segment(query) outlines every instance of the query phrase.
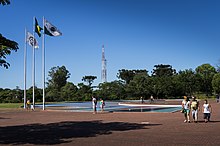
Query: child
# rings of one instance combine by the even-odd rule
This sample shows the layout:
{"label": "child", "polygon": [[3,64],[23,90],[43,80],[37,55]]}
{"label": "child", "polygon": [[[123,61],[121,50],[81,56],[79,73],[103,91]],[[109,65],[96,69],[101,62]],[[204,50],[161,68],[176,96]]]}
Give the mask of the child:
{"label": "child", "polygon": [[29,98],[26,103],[26,109],[29,110],[31,109],[31,104]]}
{"label": "child", "polygon": [[203,111],[204,117],[206,124],[209,120],[210,122],[211,111],[212,113],[211,105],[207,102],[209,101],[205,100],[203,106]]}

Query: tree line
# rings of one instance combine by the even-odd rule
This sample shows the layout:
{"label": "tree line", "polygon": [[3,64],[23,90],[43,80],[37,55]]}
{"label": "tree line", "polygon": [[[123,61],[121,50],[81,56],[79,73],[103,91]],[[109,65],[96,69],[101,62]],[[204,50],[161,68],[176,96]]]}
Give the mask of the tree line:
{"label": "tree line", "polygon": [[[53,67],[49,70],[48,74],[46,92],[46,102],[73,101],[86,101],[91,100],[92,95],[93,96],[107,100],[137,99],[143,98],[148,99],[151,95],[158,99],[163,98],[181,98],[185,95],[189,96],[192,95],[203,95],[209,97],[220,93],[220,73],[218,67],[217,69],[209,64],[203,64],[195,69],[196,70],[189,69],[177,71],[170,65],[158,64],[160,65],[155,65],[153,70],[150,75],[146,69],[139,70],[139,69],[134,70],[122,69],[118,71],[117,76],[117,80],[109,82],[101,83],[97,86],[92,86],[94,80],[98,77],[91,75],[82,77],[82,83],[75,84],[67,81],[71,74],[66,68],[65,66],[58,67]],[[16,89],[4,89],[0,88],[0,102],[22,102],[23,98],[23,91],[17,85]],[[42,89],[35,87],[35,101],[40,102],[42,101]],[[27,96],[31,101],[32,95],[32,87],[27,90]]]}

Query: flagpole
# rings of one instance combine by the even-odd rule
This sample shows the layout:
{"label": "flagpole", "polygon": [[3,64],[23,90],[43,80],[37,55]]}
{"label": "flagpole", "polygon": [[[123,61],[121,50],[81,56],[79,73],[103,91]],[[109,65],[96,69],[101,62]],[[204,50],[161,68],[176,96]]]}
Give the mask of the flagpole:
{"label": "flagpole", "polygon": [[27,31],[25,27],[25,37],[24,50],[24,109],[26,109],[26,62],[27,58],[26,60],[27,48],[27,39],[26,41],[27,38],[26,33],[27,35]]}
{"label": "flagpole", "polygon": [[45,40],[44,27],[45,23],[44,25],[44,15],[43,17],[43,28],[42,43],[42,79],[43,93],[43,110],[45,110]]}
{"label": "flagpole", "polygon": [[[32,56],[33,54],[32,59],[32,79],[33,93],[33,102],[32,100],[33,104],[33,109],[35,109],[35,44],[33,41],[33,47],[32,45],[33,52]],[[35,40],[34,29],[34,23],[35,17],[33,17],[33,34]]]}

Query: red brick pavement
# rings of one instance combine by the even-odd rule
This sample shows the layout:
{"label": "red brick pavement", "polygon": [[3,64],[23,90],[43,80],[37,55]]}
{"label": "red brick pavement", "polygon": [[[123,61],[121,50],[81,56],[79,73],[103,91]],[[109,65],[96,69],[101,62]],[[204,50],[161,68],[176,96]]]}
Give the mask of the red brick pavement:
{"label": "red brick pavement", "polygon": [[105,145],[114,146],[134,146],[157,145],[211,145],[215,146],[220,145],[220,105],[212,101],[211,106],[212,104],[213,112],[211,118],[211,122],[208,123],[204,123],[202,118],[203,116],[200,110],[198,123],[184,123],[184,118],[181,112],[171,113],[102,113],[94,114],[85,112],[71,112],[49,111],[40,111],[28,112],[21,109],[13,110],[0,109],[0,145],[71,145],[82,146],[86,145],[91,146],[107,146]]}

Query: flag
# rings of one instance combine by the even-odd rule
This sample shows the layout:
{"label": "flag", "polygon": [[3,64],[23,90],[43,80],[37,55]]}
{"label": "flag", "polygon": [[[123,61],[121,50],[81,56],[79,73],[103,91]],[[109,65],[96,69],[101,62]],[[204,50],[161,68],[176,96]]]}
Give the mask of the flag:
{"label": "flag", "polygon": [[44,33],[50,36],[59,36],[63,34],[53,25],[45,19],[44,22]]}
{"label": "flag", "polygon": [[27,41],[29,45],[33,47],[34,45],[34,48],[39,48],[37,40],[35,39],[33,35],[29,32],[27,32]]}
{"label": "flag", "polygon": [[38,22],[36,18],[35,19],[35,32],[39,35],[37,36],[41,37],[41,30],[43,30],[38,24]]}

